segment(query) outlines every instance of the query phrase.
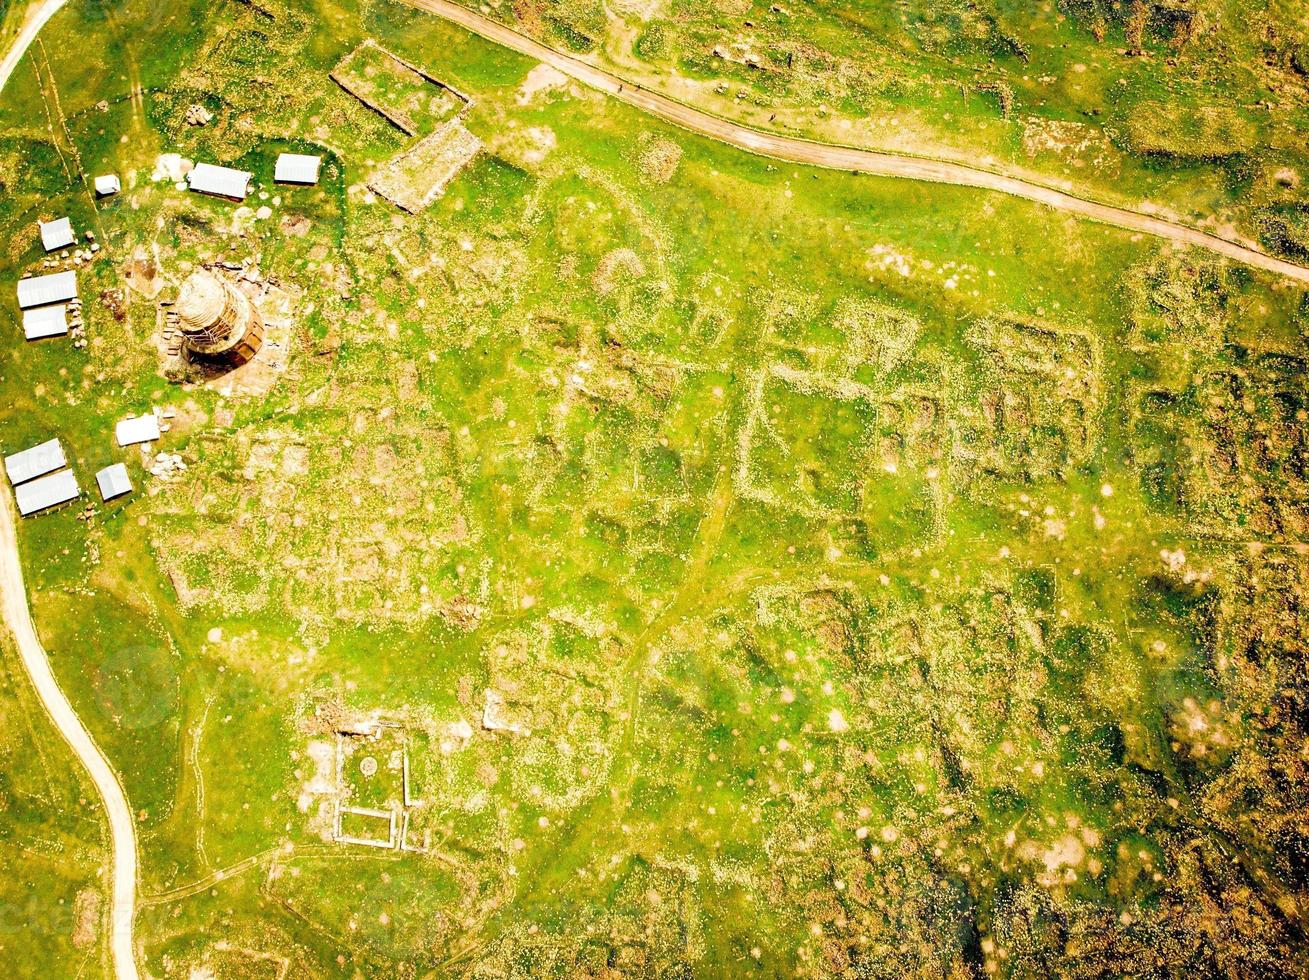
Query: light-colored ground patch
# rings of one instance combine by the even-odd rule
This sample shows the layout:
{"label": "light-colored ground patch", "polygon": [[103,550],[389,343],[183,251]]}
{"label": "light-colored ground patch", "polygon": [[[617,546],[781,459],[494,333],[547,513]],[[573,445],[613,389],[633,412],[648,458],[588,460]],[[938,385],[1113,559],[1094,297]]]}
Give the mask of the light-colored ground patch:
{"label": "light-colored ground patch", "polygon": [[643,141],[638,158],[638,166],[641,176],[652,183],[660,184],[667,183],[675,174],[682,157],[682,148],[671,140],[661,137],[655,137]]}
{"label": "light-colored ground patch", "polygon": [[102,906],[102,896],[98,890],[87,888],[77,894],[74,905],[74,923],[72,942],[75,948],[81,950],[89,948],[96,940],[99,930],[99,923]]}
{"label": "light-colored ground patch", "polygon": [[315,795],[329,794],[336,791],[334,745],[328,740],[312,740],[307,744],[306,751],[314,767],[314,772],[304,787],[305,793]]}
{"label": "light-colored ground patch", "polygon": [[1025,120],[1022,137],[1024,151],[1030,159],[1051,155],[1067,167],[1078,169],[1088,168],[1097,173],[1116,173],[1120,168],[1120,158],[1100,128],[1073,121],[1030,117]]}
{"label": "light-colored ground patch", "polygon": [[526,76],[520,86],[515,99],[520,106],[529,105],[539,96],[552,91],[567,88],[572,81],[560,71],[548,65],[538,64]]}
{"label": "light-colored ground patch", "polygon": [[175,183],[183,180],[194,166],[193,161],[176,153],[166,153],[161,155],[156,159],[154,171],[151,178],[154,181],[166,180]]}
{"label": "light-colored ground patch", "polygon": [[592,281],[597,292],[604,296],[611,293],[623,279],[638,279],[645,274],[645,266],[635,251],[623,247],[607,253],[598,264]]}
{"label": "light-colored ground patch", "polygon": [[534,127],[526,128],[525,133],[527,145],[521,152],[522,160],[529,165],[540,164],[556,146],[557,140],[554,132],[548,127]]}
{"label": "light-colored ground patch", "polygon": [[665,9],[667,5],[667,0],[610,0],[607,6],[614,12],[622,16],[633,16],[638,18],[642,21],[649,21],[660,15]]}

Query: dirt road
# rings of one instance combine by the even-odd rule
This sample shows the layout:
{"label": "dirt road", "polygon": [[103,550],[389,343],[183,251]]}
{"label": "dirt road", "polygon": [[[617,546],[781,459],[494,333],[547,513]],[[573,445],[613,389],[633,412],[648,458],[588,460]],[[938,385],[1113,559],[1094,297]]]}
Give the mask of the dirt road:
{"label": "dirt road", "polygon": [[7,489],[0,490],[6,499],[0,504],[0,599],[4,621],[13,634],[20,655],[37,692],[50,717],[91,776],[104,801],[110,824],[112,852],[111,938],[117,980],[138,980],[133,951],[133,928],[137,867],[137,854],[132,815],[117,775],[92,739],[58,685],[30,617],[17,544],[13,507]]}
{"label": "dirt road", "polygon": [[408,5],[440,16],[481,36],[543,62],[585,84],[680,127],[754,153],[789,162],[878,175],[965,186],[1009,194],[1094,221],[1210,250],[1240,262],[1309,283],[1309,269],[1264,253],[1256,249],[1167,220],[1131,210],[1098,203],[1015,177],[973,168],[961,164],[892,153],[822,143],[756,130],[704,112],[618,77],[577,58],[560,53],[500,23],[449,0],[401,0]]}
{"label": "dirt road", "polygon": [[0,91],[3,89],[14,69],[38,33],[55,13],[64,6],[66,0],[47,0],[34,5],[30,10],[18,34],[0,61]]}
{"label": "dirt road", "polygon": [[[112,891],[110,908],[111,950],[116,980],[138,980],[133,945],[133,930],[137,876],[137,848],[132,814],[117,774],[92,739],[58,685],[30,616],[18,549],[13,507],[6,488],[0,507],[0,613],[14,637],[20,657],[43,704],[53,722],[90,775],[104,803],[110,826]],[[24,25],[0,61],[0,92],[41,28],[63,5],[66,0],[48,0],[31,9]]]}

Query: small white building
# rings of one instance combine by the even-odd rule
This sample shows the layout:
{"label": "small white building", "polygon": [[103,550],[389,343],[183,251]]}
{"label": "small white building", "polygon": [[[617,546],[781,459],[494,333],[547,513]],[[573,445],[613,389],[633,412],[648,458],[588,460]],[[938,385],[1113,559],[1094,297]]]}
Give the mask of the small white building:
{"label": "small white building", "polygon": [[196,192],[243,201],[248,194],[252,173],[206,163],[197,163],[187,175],[189,190]]}
{"label": "small white building", "polygon": [[65,470],[22,484],[16,488],[15,495],[20,514],[26,516],[76,498],[80,495],[75,476],[71,470]]}
{"label": "small white building", "polygon": [[69,218],[63,217],[50,222],[40,222],[39,226],[42,243],[46,252],[55,251],[72,246],[75,242],[74,236]]}
{"label": "small white building", "polygon": [[26,310],[23,314],[23,326],[25,337],[28,341],[68,334],[69,328],[66,315],[67,306],[62,303]]}
{"label": "small white building", "polygon": [[161,434],[158,419],[155,415],[150,413],[136,417],[130,417],[117,423],[116,430],[116,437],[120,446],[124,447],[145,442],[152,442],[158,440]]}
{"label": "small white building", "polygon": [[133,489],[128,471],[124,463],[116,463],[97,472],[96,478],[103,500],[107,501],[131,492]]}
{"label": "small white building", "polygon": [[275,167],[275,181],[279,183],[287,183],[305,185],[314,185],[318,184],[322,156],[286,153],[281,153],[278,158]]}
{"label": "small white building", "polygon": [[58,437],[38,445],[11,455],[5,458],[5,468],[11,483],[16,486],[30,480],[66,466],[66,457]]}
{"label": "small white building", "polygon": [[112,174],[98,176],[94,180],[94,188],[97,196],[104,197],[110,196],[121,192],[121,182],[119,176]]}
{"label": "small white building", "polygon": [[18,302],[21,309],[27,309],[57,303],[65,303],[77,298],[77,286],[75,273],[71,270],[63,272],[27,278],[19,281],[17,286]]}

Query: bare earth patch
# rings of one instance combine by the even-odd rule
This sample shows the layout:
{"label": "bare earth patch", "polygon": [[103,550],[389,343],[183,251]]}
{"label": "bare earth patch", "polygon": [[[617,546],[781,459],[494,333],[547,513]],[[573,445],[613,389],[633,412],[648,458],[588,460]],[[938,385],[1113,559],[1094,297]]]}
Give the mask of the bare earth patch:
{"label": "bare earth patch", "polygon": [[82,890],[77,894],[74,905],[74,927],[72,937],[72,943],[77,950],[84,950],[93,945],[97,937],[103,899],[97,890],[88,888]]}
{"label": "bare earth patch", "polygon": [[539,64],[529,72],[520,86],[515,100],[521,107],[530,104],[537,96],[557,89],[566,88],[570,83],[569,77],[549,65]]}
{"label": "bare earth patch", "polygon": [[638,158],[638,165],[641,176],[652,183],[661,184],[667,183],[675,174],[682,157],[682,148],[672,141],[661,137],[657,137],[645,141]]}

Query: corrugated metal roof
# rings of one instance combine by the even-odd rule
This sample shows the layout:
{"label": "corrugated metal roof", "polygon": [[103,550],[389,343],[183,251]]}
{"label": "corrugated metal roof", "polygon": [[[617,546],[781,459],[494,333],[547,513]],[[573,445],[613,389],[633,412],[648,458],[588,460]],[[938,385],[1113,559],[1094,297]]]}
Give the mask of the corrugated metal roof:
{"label": "corrugated metal roof", "polygon": [[39,223],[41,237],[44,249],[48,252],[71,246],[75,241],[69,218],[63,217],[50,222],[43,222]]}
{"label": "corrugated metal roof", "polygon": [[252,174],[248,172],[200,162],[188,173],[188,182],[190,190],[213,195],[243,200],[247,195]]}
{"label": "corrugated metal roof", "polygon": [[152,414],[146,414],[138,417],[130,417],[117,423],[116,430],[116,435],[119,445],[123,447],[139,443],[158,440],[160,436],[160,430],[157,417]]}
{"label": "corrugated metal roof", "polygon": [[81,495],[73,471],[67,469],[24,484],[16,488],[15,495],[20,514],[25,516],[73,499]]}
{"label": "corrugated metal roof", "polygon": [[75,274],[72,270],[19,280],[17,287],[19,307],[23,309],[68,301],[77,298],[77,286]]}
{"label": "corrugated metal roof", "polygon": [[125,464],[117,463],[103,469],[96,474],[96,478],[102,497],[106,501],[131,492],[133,488]]}
{"label": "corrugated metal roof", "polygon": [[5,468],[11,483],[17,485],[66,466],[66,458],[59,440],[55,438],[36,446],[11,455],[5,458]]}
{"label": "corrugated metal roof", "polygon": [[32,340],[67,334],[69,328],[66,316],[66,304],[56,304],[24,311],[23,318],[24,333],[27,340]]}
{"label": "corrugated metal roof", "polygon": [[113,174],[97,176],[94,181],[94,188],[97,194],[101,196],[107,196],[121,192],[121,182],[119,177]]}
{"label": "corrugated metal roof", "polygon": [[278,156],[275,167],[275,178],[276,182],[307,184],[316,184],[318,180],[322,156],[298,154],[283,153]]}

